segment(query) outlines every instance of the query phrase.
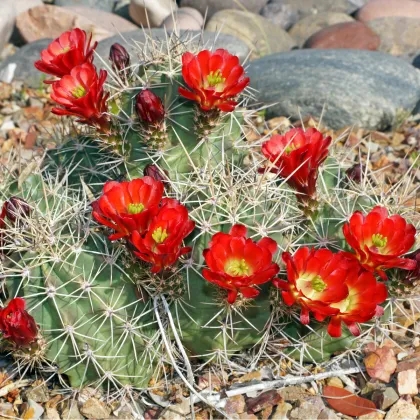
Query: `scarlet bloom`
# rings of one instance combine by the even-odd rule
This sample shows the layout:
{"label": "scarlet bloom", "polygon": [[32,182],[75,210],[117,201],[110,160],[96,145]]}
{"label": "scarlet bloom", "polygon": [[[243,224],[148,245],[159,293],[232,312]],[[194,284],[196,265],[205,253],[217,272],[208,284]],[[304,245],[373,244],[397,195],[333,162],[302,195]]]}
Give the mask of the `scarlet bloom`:
{"label": "scarlet bloom", "polygon": [[239,292],[246,298],[253,298],[259,295],[259,291],[254,286],[268,282],[279,272],[279,266],[272,262],[273,256],[277,249],[277,243],[270,238],[266,237],[255,243],[251,238],[246,238],[247,230],[245,226],[237,224],[231,228],[229,235],[221,232],[214,234],[209,244],[209,248],[204,250],[203,253],[208,269],[203,269],[203,277],[208,281],[215,284],[228,291],[228,302],[232,305],[235,301]]}
{"label": "scarlet bloom", "polygon": [[110,48],[110,53],[109,58],[111,62],[113,67],[116,71],[120,71],[124,70],[129,66],[130,62],[130,56],[127,51],[123,46],[118,43],[114,43]]}
{"label": "scarlet bloom", "polygon": [[3,337],[13,342],[18,346],[26,346],[34,341],[36,338],[38,330],[36,323],[33,317],[25,310],[26,304],[25,300],[21,298],[13,298],[6,307],[0,310],[0,330],[3,334]]}
{"label": "scarlet bloom", "polygon": [[343,226],[343,232],[347,242],[354,250],[357,258],[365,269],[372,272],[376,271],[383,279],[388,279],[384,271],[389,268],[399,268],[407,270],[414,270],[416,266],[416,262],[407,258],[399,258],[404,254],[409,251],[415,241],[416,228],[411,224],[408,224],[404,218],[398,215],[393,215],[388,217],[388,212],[386,208],[377,206],[366,216],[359,211],[355,212],[351,217],[349,222]]}
{"label": "scarlet bloom", "polygon": [[142,234],[137,230],[133,232],[130,240],[136,249],[135,254],[141,259],[152,264],[151,272],[156,273],[166,268],[171,266],[177,261],[179,257],[191,251],[191,247],[182,247],[183,240],[191,233],[195,226],[194,222],[189,220],[188,211],[185,207],[176,200],[168,198],[162,199],[162,206],[157,214],[152,220],[146,233]]}
{"label": "scarlet bloom", "polygon": [[328,316],[338,314],[340,309],[332,307],[332,303],[340,302],[348,297],[349,292],[346,282],[349,277],[357,275],[360,269],[359,264],[353,260],[346,258],[343,253],[334,254],[330,250],[324,249],[315,250],[314,248],[302,247],[293,255],[285,251],[282,256],[287,268],[287,280],[274,279],[273,284],[282,290],[282,297],[287,306],[291,306],[295,303],[299,304],[301,308],[300,320],[304,325],[309,323],[310,312],[312,312],[317,320],[322,321]]}
{"label": "scarlet bloom", "polygon": [[104,132],[107,132],[109,128],[109,117],[105,114],[107,110],[106,102],[110,93],[105,93],[103,86],[108,74],[105,70],[101,70],[98,78],[95,66],[90,63],[86,63],[72,69],[69,75],[65,75],[62,79],[56,82],[52,85],[53,91],[50,97],[64,108],[53,108],[52,112],[57,115],[68,115],[78,117],[80,122],[95,126]]}
{"label": "scarlet bloom", "polygon": [[141,235],[146,231],[152,219],[158,212],[164,189],[163,183],[150,177],[146,176],[129,182],[118,182],[114,181],[108,182],[104,185],[102,196],[96,201],[92,203],[93,211],[92,215],[98,222],[114,230],[116,232],[109,236],[110,241],[130,236],[133,231],[138,231]]}
{"label": "scarlet bloom", "polygon": [[315,194],[319,167],[326,160],[328,153],[328,149],[332,140],[330,136],[324,138],[322,134],[314,128],[310,128],[305,131],[300,128],[293,128],[284,135],[274,135],[262,145],[262,152],[267,159],[274,165],[269,171],[276,173],[282,177],[287,179],[290,186],[303,195],[311,197]]}
{"label": "scarlet bloom", "polygon": [[374,316],[383,315],[383,309],[378,305],[384,302],[387,297],[387,291],[386,286],[382,283],[377,282],[373,274],[367,271],[361,270],[358,275],[353,274],[347,277],[346,282],[349,292],[348,297],[339,302],[333,303],[330,306],[339,310],[338,314],[331,317],[328,327],[328,332],[331,337],[340,337],[342,333],[341,325],[343,321],[354,336],[360,335],[360,330],[357,323],[370,321]]}
{"label": "scarlet bloom", "polygon": [[[87,63],[91,63],[93,59],[93,54],[97,44],[96,42],[91,48],[91,35],[88,39],[85,31],[78,28],[76,28],[71,31],[64,32],[45,49],[41,53],[41,60],[36,61],[34,65],[39,70],[43,72],[60,78],[69,74],[74,67]],[[53,81],[49,81],[48,83],[53,83]]]}
{"label": "scarlet bloom", "polygon": [[136,99],[135,107],[140,120],[147,123],[154,123],[161,122],[165,116],[165,112],[164,107],[161,100],[158,96],[148,89],[144,89],[137,94]]}
{"label": "scarlet bloom", "polygon": [[200,51],[197,56],[191,53],[187,52],[182,56],[182,74],[185,82],[191,90],[180,87],[179,92],[183,97],[197,102],[200,106],[202,110],[207,111],[218,108],[220,111],[229,112],[234,110],[237,104],[234,98],[244,90],[248,86],[250,79],[246,76],[243,68],[240,64],[237,56],[232,55],[227,51],[223,49],[219,49],[214,52],[207,50]]}

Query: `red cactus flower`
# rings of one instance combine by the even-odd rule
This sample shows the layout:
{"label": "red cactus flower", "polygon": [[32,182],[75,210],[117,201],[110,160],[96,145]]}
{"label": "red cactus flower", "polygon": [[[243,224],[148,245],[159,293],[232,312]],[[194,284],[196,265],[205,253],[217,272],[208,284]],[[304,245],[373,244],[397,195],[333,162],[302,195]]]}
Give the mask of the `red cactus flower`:
{"label": "red cactus flower", "polygon": [[200,106],[202,110],[207,111],[217,108],[222,111],[226,112],[230,112],[234,110],[237,104],[234,98],[246,88],[249,83],[250,79],[246,76],[243,68],[240,64],[237,56],[232,55],[227,51],[223,49],[219,49],[214,52],[206,50],[201,51],[197,56],[188,52],[184,53],[182,60],[182,72],[184,80],[187,85],[191,90],[180,87],[179,92],[183,97],[197,102]]}
{"label": "red cactus flower", "polygon": [[62,79],[52,84],[53,90],[51,98],[64,108],[53,108],[52,112],[57,115],[69,115],[78,117],[80,122],[92,125],[106,133],[109,129],[109,117],[105,114],[107,110],[106,102],[110,93],[105,93],[103,87],[107,74],[106,70],[101,70],[98,78],[95,66],[90,63],[86,63],[72,69],[69,75],[65,75]]}
{"label": "red cactus flower", "polygon": [[209,244],[209,248],[203,251],[203,255],[209,269],[203,269],[203,277],[208,281],[215,284],[228,291],[228,302],[232,305],[235,301],[239,292],[246,298],[253,298],[259,295],[259,291],[254,286],[268,282],[279,272],[279,266],[272,262],[273,256],[277,249],[277,243],[270,238],[266,237],[255,243],[252,239],[246,238],[247,230],[245,226],[237,224],[233,226],[229,234],[220,232],[214,235]]}
{"label": "red cactus flower", "polygon": [[331,140],[330,136],[324,138],[322,134],[314,128],[310,128],[305,131],[300,128],[293,128],[284,135],[274,135],[262,145],[262,152],[267,159],[274,165],[269,171],[276,173],[282,177],[287,179],[290,186],[303,195],[311,197],[315,194],[318,175],[318,169],[327,157]]}
{"label": "red cactus flower", "polygon": [[139,117],[143,122],[150,123],[157,123],[162,121],[165,115],[165,112],[163,104],[161,100],[158,96],[148,89],[144,89],[139,92],[136,97],[136,102],[135,106],[137,113]]}
{"label": "red cactus flower", "polygon": [[26,304],[25,300],[21,298],[13,298],[6,307],[0,310],[0,330],[3,334],[3,337],[13,342],[18,346],[26,346],[34,341],[36,338],[38,330],[36,323],[33,317],[25,310]]}
{"label": "red cactus flower", "polygon": [[348,243],[356,253],[357,258],[365,269],[372,272],[376,271],[383,279],[388,279],[384,271],[389,268],[399,268],[407,270],[414,270],[416,266],[416,262],[407,258],[399,258],[404,254],[408,252],[415,242],[416,229],[412,224],[408,224],[404,218],[398,215],[393,215],[389,217],[387,209],[378,205],[366,216],[359,211],[355,212],[351,217],[349,223],[343,226],[343,233]]}
{"label": "red cactus flower", "polygon": [[[98,42],[91,47],[91,42],[92,34],[88,39],[85,31],[78,28],[76,28],[71,31],[64,32],[48,46],[49,47],[41,52],[41,60],[36,61],[34,65],[39,70],[43,72],[60,78],[69,74],[74,67],[87,63],[91,63],[93,59],[93,54]],[[44,83],[53,83],[53,81],[47,81]]]}
{"label": "red cactus flower", "polygon": [[171,266],[177,261],[179,257],[191,251],[191,247],[182,247],[183,240],[191,233],[195,226],[194,222],[189,220],[188,211],[185,206],[173,199],[166,198],[162,200],[162,206],[151,222],[147,232],[143,235],[137,231],[133,232],[130,240],[136,249],[135,254],[141,259],[152,264],[151,272],[156,273],[166,268]]}
{"label": "red cactus flower", "polygon": [[300,320],[304,324],[308,324],[311,311],[317,320],[322,321],[328,316],[338,314],[340,309],[334,307],[330,304],[342,301],[348,297],[349,292],[346,282],[349,277],[357,275],[360,269],[360,265],[356,261],[346,258],[343,253],[334,254],[330,250],[324,249],[315,250],[315,248],[301,247],[293,256],[287,252],[282,253],[283,260],[286,264],[288,280],[273,279],[273,284],[282,290],[282,296],[285,303],[290,306],[297,302],[301,308]]}
{"label": "red cactus flower", "polygon": [[366,322],[370,320],[375,316],[383,314],[383,309],[378,305],[384,302],[387,297],[387,291],[386,286],[382,283],[377,282],[373,274],[367,271],[362,270],[356,275],[347,276],[346,282],[349,292],[348,297],[339,302],[333,303],[330,306],[339,310],[339,313],[331,317],[328,327],[328,332],[331,337],[340,337],[342,332],[341,327],[342,321],[346,324],[350,331],[355,336],[360,335],[360,330],[357,323]]}
{"label": "red cactus flower", "polygon": [[102,196],[96,201],[92,203],[93,211],[92,215],[98,222],[114,230],[116,232],[109,236],[110,241],[130,236],[133,231],[139,231],[141,235],[146,231],[153,217],[157,214],[162,197],[164,187],[162,182],[154,180],[153,178],[147,176],[128,182],[118,182],[114,181],[108,182],[104,185]]}

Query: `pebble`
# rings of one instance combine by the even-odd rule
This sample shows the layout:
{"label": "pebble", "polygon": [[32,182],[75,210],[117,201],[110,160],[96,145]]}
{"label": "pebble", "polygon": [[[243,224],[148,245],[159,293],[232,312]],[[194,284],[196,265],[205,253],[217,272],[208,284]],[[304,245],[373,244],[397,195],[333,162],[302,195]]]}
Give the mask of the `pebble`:
{"label": "pebble", "polygon": [[[44,403],[49,401],[50,399],[48,388],[45,384],[39,384],[34,387],[27,390],[26,393],[26,397],[38,403]],[[30,133],[32,134],[37,135],[34,133]],[[25,148],[26,146],[26,141],[25,143]]]}
{"label": "pebble", "polygon": [[106,419],[110,417],[111,410],[105,403],[95,398],[90,398],[83,404],[80,410],[81,414],[87,418],[98,419]]}
{"label": "pebble", "polygon": [[371,0],[357,12],[357,20],[364,22],[371,21],[377,19],[387,17],[401,17],[420,18],[420,2],[413,0]]}
{"label": "pebble", "polygon": [[340,388],[342,388],[344,387],[343,383],[340,378],[336,377],[332,377],[334,378],[328,378],[327,380],[327,384],[328,386],[332,386]]}
{"label": "pebble", "polygon": [[180,30],[201,30],[204,24],[204,18],[198,10],[188,7],[184,7],[178,9],[174,15],[170,14],[163,22],[161,26],[169,30],[175,29]]}
{"label": "pebble", "polygon": [[397,392],[391,387],[386,387],[385,390],[381,391],[374,391],[371,397],[371,399],[375,404],[377,408],[381,410],[385,410],[392,406],[392,405],[398,401],[399,397]]}
{"label": "pebble", "polygon": [[44,412],[44,408],[39,404],[34,401],[29,399],[26,407],[21,417],[25,420],[37,420],[42,416]]}
{"label": "pebble", "polygon": [[229,415],[240,414],[245,412],[246,406],[245,399],[243,395],[237,395],[232,397],[228,398],[226,404],[224,408],[225,412]]}
{"label": "pebble", "polygon": [[178,7],[175,0],[131,0],[129,7],[129,15],[137,24],[146,27],[159,27],[162,23],[171,13],[176,11]]}
{"label": "pebble", "polygon": [[418,412],[417,408],[412,404],[400,399],[397,403],[393,405],[386,415],[384,420],[414,420],[417,418]]}
{"label": "pebble", "polygon": [[65,408],[62,413],[62,418],[65,419],[80,420],[84,420],[83,416],[81,415],[77,406],[77,404],[72,401],[70,401],[70,406]]}
{"label": "pebble", "polygon": [[418,394],[417,375],[416,370],[410,368],[409,370],[398,372],[397,383],[398,393],[401,395],[414,395]]}

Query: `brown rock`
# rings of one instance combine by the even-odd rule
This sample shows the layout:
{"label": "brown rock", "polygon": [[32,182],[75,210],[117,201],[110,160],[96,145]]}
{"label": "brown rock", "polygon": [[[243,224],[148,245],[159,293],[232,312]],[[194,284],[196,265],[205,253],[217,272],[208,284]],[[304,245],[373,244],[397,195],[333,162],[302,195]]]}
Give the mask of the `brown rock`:
{"label": "brown rock", "polygon": [[414,405],[410,403],[403,400],[399,400],[396,404],[393,405],[386,415],[385,420],[416,420],[418,413],[418,411]]}
{"label": "brown rock", "polygon": [[368,27],[368,26],[361,22],[346,22],[344,23],[339,23],[324,29],[311,36],[304,45],[305,48],[330,49],[344,48],[351,49],[369,50],[373,51],[378,49],[381,41],[379,36]]}
{"label": "brown rock", "polygon": [[246,405],[244,396],[242,395],[238,395],[228,398],[228,399],[225,406],[225,410],[228,415],[240,414],[245,412]]}
{"label": "brown rock", "polygon": [[265,392],[254,398],[249,398],[247,401],[247,411],[249,414],[258,412],[268,407],[273,406],[278,404],[282,399],[278,392],[275,390],[272,390]]}
{"label": "brown rock", "polygon": [[412,0],[371,0],[357,12],[357,19],[360,21],[365,22],[385,17],[405,17],[420,18],[420,2]]}
{"label": "brown rock", "polygon": [[63,8],[50,5],[41,5],[28,10],[18,16],[16,21],[16,25],[20,33],[26,42],[31,42],[45,38],[56,38],[64,32],[72,29],[76,27],[92,33],[94,41],[98,41],[104,39],[113,35],[113,33],[97,25],[87,18],[69,10]]}
{"label": "brown rock", "polygon": [[368,374],[371,378],[379,380],[388,383],[391,379],[391,375],[395,372],[397,365],[397,361],[392,348],[386,347],[376,349],[376,350],[365,357],[364,362]]}
{"label": "brown rock", "polygon": [[420,353],[416,352],[403,359],[402,361],[398,363],[397,367],[396,372],[400,372],[411,369],[418,370],[420,370]]}
{"label": "brown rock", "polygon": [[417,377],[416,372],[413,368],[409,370],[403,371],[398,373],[398,378],[397,387],[399,395],[414,395],[418,394]]}

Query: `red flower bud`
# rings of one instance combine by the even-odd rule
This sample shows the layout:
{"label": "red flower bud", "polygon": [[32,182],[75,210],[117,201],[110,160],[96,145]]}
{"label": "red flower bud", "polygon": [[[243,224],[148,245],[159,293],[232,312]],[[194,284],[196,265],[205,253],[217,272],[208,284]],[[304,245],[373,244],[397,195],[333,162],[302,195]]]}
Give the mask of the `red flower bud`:
{"label": "red flower bud", "polygon": [[0,330],[5,338],[13,342],[18,346],[25,346],[33,342],[36,338],[38,330],[35,320],[25,309],[26,303],[24,299],[18,297],[11,300],[7,306],[0,310]]}
{"label": "red flower bud", "polygon": [[144,169],[143,172],[144,176],[148,176],[156,180],[156,181],[160,181],[164,183],[164,184],[168,183],[169,175],[168,171],[161,169],[157,166],[152,164],[148,164]]}
{"label": "red flower bud", "polygon": [[125,48],[121,45],[117,43],[114,43],[110,48],[110,53],[109,58],[112,63],[114,70],[119,71],[126,69],[129,66],[130,62],[130,56]]}
{"label": "red flower bud", "polygon": [[32,210],[26,201],[18,197],[12,197],[7,201],[6,201],[4,205],[5,211],[6,216],[10,221],[15,222],[17,217],[22,216],[28,216]]}
{"label": "red flower bud", "polygon": [[357,183],[361,183],[365,169],[365,166],[361,164],[356,164],[347,170],[346,173],[347,177]]}
{"label": "red flower bud", "polygon": [[154,123],[162,121],[165,115],[164,107],[161,100],[158,96],[148,89],[144,89],[137,94],[136,99],[136,110],[139,117],[143,122]]}

